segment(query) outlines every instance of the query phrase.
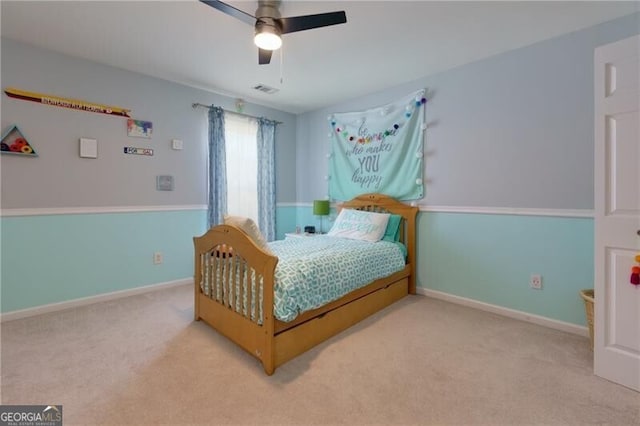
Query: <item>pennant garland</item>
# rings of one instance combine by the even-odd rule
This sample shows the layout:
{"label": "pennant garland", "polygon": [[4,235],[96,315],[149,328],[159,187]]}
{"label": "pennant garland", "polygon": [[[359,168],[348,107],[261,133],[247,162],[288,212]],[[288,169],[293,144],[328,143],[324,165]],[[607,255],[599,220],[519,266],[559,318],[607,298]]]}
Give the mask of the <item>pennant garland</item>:
{"label": "pennant garland", "polygon": [[[351,142],[355,142],[359,144],[367,144],[377,140],[383,140],[387,137],[396,134],[399,129],[405,125],[406,121],[396,123],[390,128],[375,134],[364,137],[359,137],[356,135],[350,134],[345,128],[345,126],[339,127],[341,126],[335,127],[339,124],[331,117],[331,124],[337,134],[350,141]],[[426,104],[427,100],[424,96],[419,98],[416,98],[415,107],[420,107],[425,104]],[[407,120],[412,117],[412,110],[411,106],[407,106],[404,116],[405,116]]]}

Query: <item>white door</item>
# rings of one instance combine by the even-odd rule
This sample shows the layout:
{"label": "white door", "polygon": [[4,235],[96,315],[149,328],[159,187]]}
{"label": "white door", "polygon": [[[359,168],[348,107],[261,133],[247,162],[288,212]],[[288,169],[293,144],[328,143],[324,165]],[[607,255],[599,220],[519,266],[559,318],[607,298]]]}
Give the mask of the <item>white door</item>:
{"label": "white door", "polygon": [[594,374],[636,390],[640,390],[640,287],[630,283],[631,267],[637,264],[634,258],[640,251],[640,35],[597,48],[595,52],[595,252]]}

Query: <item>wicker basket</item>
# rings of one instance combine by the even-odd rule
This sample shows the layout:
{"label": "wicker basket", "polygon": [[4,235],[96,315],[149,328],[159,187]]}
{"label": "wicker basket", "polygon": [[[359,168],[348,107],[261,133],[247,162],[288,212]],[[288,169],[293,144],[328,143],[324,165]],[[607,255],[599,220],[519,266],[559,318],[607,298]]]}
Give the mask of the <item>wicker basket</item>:
{"label": "wicker basket", "polygon": [[579,291],[581,296],[584,301],[586,316],[588,325],[590,338],[591,348],[593,351],[594,341],[594,289],[587,289]]}

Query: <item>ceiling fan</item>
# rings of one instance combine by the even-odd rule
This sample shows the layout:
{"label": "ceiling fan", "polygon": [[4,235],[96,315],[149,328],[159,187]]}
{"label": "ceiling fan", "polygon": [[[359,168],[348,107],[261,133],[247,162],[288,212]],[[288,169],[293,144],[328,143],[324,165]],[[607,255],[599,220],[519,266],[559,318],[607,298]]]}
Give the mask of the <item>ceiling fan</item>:
{"label": "ceiling fan", "polygon": [[280,48],[282,43],[281,35],[289,33],[339,24],[346,23],[346,13],[342,11],[283,18],[279,12],[280,0],[259,0],[257,9],[254,16],[221,1],[211,0],[199,0],[203,3],[255,27],[255,36],[254,41],[259,49],[258,61],[261,65],[270,63],[273,50]]}

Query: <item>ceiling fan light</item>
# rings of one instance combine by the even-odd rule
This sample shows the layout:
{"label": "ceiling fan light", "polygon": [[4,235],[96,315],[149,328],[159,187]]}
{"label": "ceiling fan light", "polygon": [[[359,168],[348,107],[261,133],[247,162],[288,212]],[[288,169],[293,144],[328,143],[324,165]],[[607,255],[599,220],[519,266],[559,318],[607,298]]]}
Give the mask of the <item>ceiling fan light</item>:
{"label": "ceiling fan light", "polygon": [[280,48],[282,44],[282,39],[278,34],[274,32],[272,28],[265,25],[261,30],[261,31],[256,33],[254,40],[255,45],[260,48],[266,50],[276,50]]}

